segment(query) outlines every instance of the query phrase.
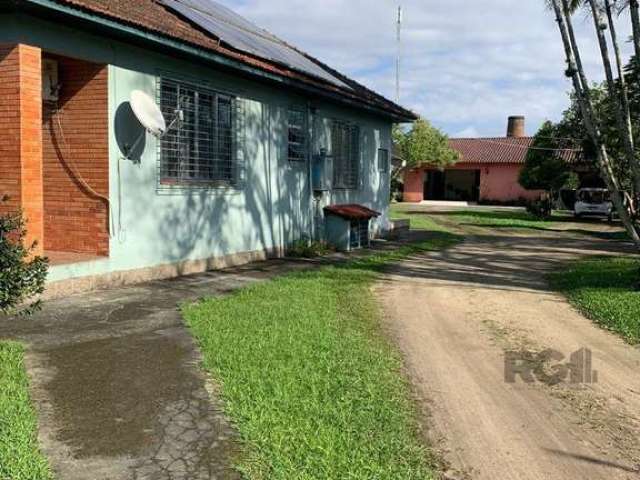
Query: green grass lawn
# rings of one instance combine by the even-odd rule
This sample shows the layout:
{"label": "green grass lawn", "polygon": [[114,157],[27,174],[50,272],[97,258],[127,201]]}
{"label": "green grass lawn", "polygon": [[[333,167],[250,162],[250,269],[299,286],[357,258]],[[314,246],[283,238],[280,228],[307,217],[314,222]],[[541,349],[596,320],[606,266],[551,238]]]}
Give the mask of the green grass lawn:
{"label": "green grass lawn", "polygon": [[[502,228],[523,229],[552,230],[557,229],[561,222],[585,222],[585,220],[577,220],[565,213],[554,212],[550,219],[542,220],[525,211],[512,210],[502,211],[488,209],[460,209],[444,211],[421,211],[410,204],[396,204],[391,207],[391,219],[409,219],[413,228],[434,230],[438,228],[438,222],[452,222],[461,226],[473,226],[498,229]],[[629,236],[624,230],[614,231],[598,231],[591,229],[577,227],[571,230],[564,231],[590,236],[604,240],[624,241],[629,240]]]}
{"label": "green grass lawn", "polygon": [[30,401],[28,390],[28,381],[23,362],[24,354],[22,346],[16,343],[8,342],[0,342],[0,480],[46,480],[52,477],[46,460],[38,450],[36,433],[37,427],[36,415]]}
{"label": "green grass lawn", "polygon": [[616,258],[606,258],[586,259],[574,262],[564,271],[553,273],[550,277],[550,281],[553,287],[565,293],[571,302],[587,316],[603,327],[619,334],[632,344],[640,344],[640,291],[635,288],[640,281],[640,260],[620,257]]}
{"label": "green grass lawn", "polygon": [[406,219],[410,220],[411,229],[416,230],[425,230],[437,232],[445,232],[447,231],[445,227],[435,221],[433,217],[429,214],[418,212],[407,211],[406,207],[402,206],[399,204],[391,205],[390,212],[390,218],[393,220],[402,220]]}
{"label": "green grass lawn", "polygon": [[406,204],[396,204],[391,207],[391,219],[410,219],[412,228],[430,228],[438,219],[449,220],[462,225],[468,225],[498,228],[527,228],[548,229],[552,228],[557,217],[553,217],[549,220],[541,220],[525,211],[506,211],[467,209],[423,212]]}
{"label": "green grass lawn", "polygon": [[381,332],[380,313],[370,287],[387,264],[415,253],[444,248],[456,239],[443,233],[428,242],[354,260],[349,263],[290,274],[246,288],[226,297],[209,299],[183,308],[184,315],[203,352],[205,368],[220,382],[226,411],[239,430],[247,451],[237,467],[250,479],[433,479],[431,459],[420,438],[414,405],[404,377],[400,357]]}
{"label": "green grass lawn", "polygon": [[523,211],[479,211],[465,210],[458,212],[447,212],[446,216],[454,220],[458,223],[484,227],[497,228],[524,228],[547,229],[551,228],[554,223],[553,219],[547,220],[542,220],[527,212]]}

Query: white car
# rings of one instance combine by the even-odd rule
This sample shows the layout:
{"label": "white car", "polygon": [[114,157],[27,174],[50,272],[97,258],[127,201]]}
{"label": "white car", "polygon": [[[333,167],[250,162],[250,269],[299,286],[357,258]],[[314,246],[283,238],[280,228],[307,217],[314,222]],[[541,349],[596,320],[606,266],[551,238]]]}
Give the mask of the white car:
{"label": "white car", "polygon": [[574,213],[576,218],[587,216],[604,217],[611,221],[613,220],[614,210],[614,206],[609,191],[605,189],[585,188],[577,191],[577,198],[574,209]]}

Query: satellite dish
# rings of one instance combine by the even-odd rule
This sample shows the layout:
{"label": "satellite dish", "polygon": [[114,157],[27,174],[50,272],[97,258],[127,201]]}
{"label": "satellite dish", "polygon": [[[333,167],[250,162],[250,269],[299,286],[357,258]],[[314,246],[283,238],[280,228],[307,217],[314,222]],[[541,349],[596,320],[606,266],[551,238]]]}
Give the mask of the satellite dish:
{"label": "satellite dish", "polygon": [[140,90],[135,90],[131,92],[130,103],[132,109],[139,122],[152,134],[157,137],[161,137],[167,132],[167,125],[161,110],[151,96]]}

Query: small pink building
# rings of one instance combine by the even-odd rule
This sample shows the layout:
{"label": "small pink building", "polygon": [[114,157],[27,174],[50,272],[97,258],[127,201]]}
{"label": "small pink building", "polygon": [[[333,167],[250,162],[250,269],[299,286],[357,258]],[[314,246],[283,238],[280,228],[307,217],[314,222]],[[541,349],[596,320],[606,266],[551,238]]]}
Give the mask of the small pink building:
{"label": "small pink building", "polygon": [[404,193],[403,197],[405,202],[420,202],[424,200],[437,200],[493,203],[512,203],[539,198],[541,192],[525,190],[518,182],[520,172],[524,164],[527,152],[533,141],[532,137],[525,136],[525,117],[510,117],[507,136],[494,138],[466,138],[450,139],[450,146],[460,153],[460,160],[454,165],[441,170],[431,167],[427,164],[423,167],[407,171],[404,180]]}

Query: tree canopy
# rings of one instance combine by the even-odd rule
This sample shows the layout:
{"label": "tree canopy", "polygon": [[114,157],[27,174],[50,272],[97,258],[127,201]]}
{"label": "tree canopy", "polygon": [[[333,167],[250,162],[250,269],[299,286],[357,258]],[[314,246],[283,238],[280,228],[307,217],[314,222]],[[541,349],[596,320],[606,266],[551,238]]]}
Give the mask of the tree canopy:
{"label": "tree canopy", "polygon": [[[574,93],[570,97],[570,105],[563,113],[561,120],[555,123],[545,122],[536,135],[532,146],[553,149],[583,149],[583,161],[593,163],[594,173],[598,169],[596,162],[597,151],[586,131],[580,109]],[[632,181],[631,170],[626,159],[617,126],[615,108],[604,83],[591,85],[590,91],[595,109],[601,122],[603,139],[611,156],[615,160],[614,169],[623,189],[631,190]],[[526,188],[531,189],[556,190],[560,179],[556,181],[553,177],[557,175],[565,178],[570,168],[552,152],[532,150],[528,154],[526,163],[519,182]],[[634,57],[625,68],[634,133],[640,136],[640,69]],[[548,176],[541,171],[547,167],[553,174]]]}
{"label": "tree canopy", "polygon": [[416,168],[425,165],[429,165],[441,168],[454,164],[459,158],[459,154],[449,146],[448,138],[446,134],[434,127],[425,119],[419,119],[408,132],[404,132],[400,127],[396,127],[393,132],[394,142],[398,149],[400,155],[406,163],[406,167],[411,168]]}
{"label": "tree canopy", "polygon": [[548,121],[546,121],[537,133],[532,144],[533,149],[528,152],[525,165],[520,174],[519,181],[524,188],[531,190],[557,191],[567,186],[575,186],[575,177],[572,172],[570,165],[566,162],[565,158],[554,149],[559,148],[558,141],[559,134],[563,128]]}

